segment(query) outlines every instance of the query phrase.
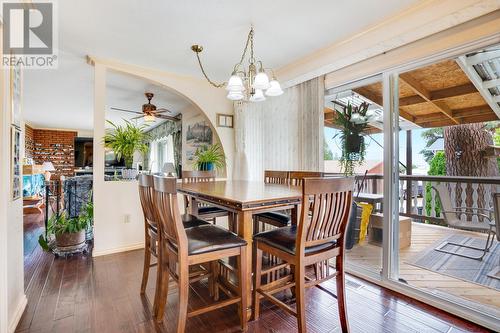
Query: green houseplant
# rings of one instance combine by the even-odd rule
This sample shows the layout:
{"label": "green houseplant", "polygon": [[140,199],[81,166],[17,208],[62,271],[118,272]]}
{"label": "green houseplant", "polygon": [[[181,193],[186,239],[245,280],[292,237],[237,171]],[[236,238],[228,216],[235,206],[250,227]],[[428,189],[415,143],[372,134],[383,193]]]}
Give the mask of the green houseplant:
{"label": "green houseplant", "polygon": [[138,152],[143,155],[148,152],[148,144],[147,144],[149,136],[145,131],[146,126],[142,125],[141,126],[134,124],[130,121],[124,120],[125,124],[123,125],[117,125],[108,120],[107,122],[113,127],[109,129],[108,128],[103,139],[104,145],[105,147],[113,150],[118,160],[124,159],[126,168],[131,170],[132,168],[134,153]]}
{"label": "green houseplant", "polygon": [[368,110],[370,104],[363,102],[358,106],[354,106],[349,103],[340,111],[336,109],[336,118],[335,123],[340,129],[339,138],[340,138],[342,153],[340,158],[341,168],[345,175],[353,175],[356,162],[361,165],[364,160],[366,152],[366,147],[362,133],[368,128],[368,120],[371,116]]}
{"label": "green houseplant", "polygon": [[86,231],[88,227],[89,221],[87,217],[82,215],[72,218],[68,217],[67,213],[63,211],[59,214],[54,214],[49,218],[47,226],[46,235],[40,235],[39,239],[39,243],[42,248],[47,251],[54,247],[60,252],[72,252],[80,250],[85,246],[86,236]]}
{"label": "green houseplant", "polygon": [[222,148],[220,144],[213,144],[215,145],[208,146],[206,145],[198,148],[194,155],[194,163],[195,169],[200,170],[213,170],[214,168],[219,171],[223,169],[225,165],[225,156]]}

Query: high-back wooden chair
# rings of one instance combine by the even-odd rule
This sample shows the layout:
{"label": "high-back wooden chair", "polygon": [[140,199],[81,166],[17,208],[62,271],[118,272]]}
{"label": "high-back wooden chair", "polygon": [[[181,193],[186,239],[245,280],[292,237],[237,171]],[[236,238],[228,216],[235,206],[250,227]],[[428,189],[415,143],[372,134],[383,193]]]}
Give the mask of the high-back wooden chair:
{"label": "high-back wooden chair", "polygon": [[[196,216],[207,221],[212,221],[215,225],[217,217],[221,217],[228,216],[228,212],[218,207],[211,206],[207,204],[203,203],[198,203],[198,205],[193,211]],[[182,183],[188,183],[212,182],[216,180],[216,170],[205,171],[196,170],[192,171],[182,171]],[[184,195],[184,203],[186,211],[190,208],[191,201],[187,195]]]}
{"label": "high-back wooden chair", "polygon": [[[160,323],[163,319],[165,302],[168,292],[170,277],[178,283],[179,297],[177,331],[179,333],[184,332],[187,318],[205,313],[222,307],[238,303],[240,307],[240,313],[241,327],[243,331],[247,331],[247,297],[246,293],[247,277],[246,249],[247,242],[225,229],[209,224],[191,228],[185,228],[181,217],[177,199],[176,178],[154,176],[155,206],[160,218],[161,241],[161,260],[159,269],[161,270],[161,292],[159,296],[160,302],[155,317]],[[189,282],[189,267],[197,265],[216,262],[220,259],[237,256],[238,282],[238,295],[230,297],[222,301],[188,312]],[[218,292],[219,285],[216,281],[215,286]],[[220,289],[225,292],[225,287]]]}
{"label": "high-back wooden chair", "polygon": [[288,184],[289,172],[287,171],[283,171],[265,170],[264,177],[264,182],[270,184],[281,184],[286,185]]}
{"label": "high-back wooden chair", "polygon": [[302,186],[303,179],[305,178],[309,178],[322,177],[322,172],[310,171],[290,171],[289,174],[289,184],[293,186]]}
{"label": "high-back wooden chair", "polygon": [[[311,202],[311,210],[307,205],[303,205],[298,226],[291,226],[260,233],[254,236],[254,292],[253,296],[254,312],[254,320],[259,318],[260,298],[265,298],[297,317],[299,332],[306,332],[305,303],[305,288],[317,285],[331,278],[336,278],[337,294],[341,326],[344,333],[349,331],[346,308],[345,293],[344,260],[344,239],[351,209],[354,178],[303,178],[302,202]],[[262,261],[263,251],[279,258],[293,269],[293,274],[267,285],[261,285]],[[295,288],[296,302],[296,311],[272,295],[289,288]],[[305,267],[326,261],[316,279],[310,279],[305,276]],[[331,257],[336,259],[336,265],[332,273],[328,261]]]}
{"label": "high-back wooden chair", "polygon": [[143,270],[143,274],[140,293],[144,295],[148,280],[150,267],[155,266],[157,263],[151,263],[152,257],[157,258],[158,254],[158,218],[155,212],[153,201],[153,175],[141,174],[138,177],[139,191],[139,195],[144,217],[145,237],[144,265]]}

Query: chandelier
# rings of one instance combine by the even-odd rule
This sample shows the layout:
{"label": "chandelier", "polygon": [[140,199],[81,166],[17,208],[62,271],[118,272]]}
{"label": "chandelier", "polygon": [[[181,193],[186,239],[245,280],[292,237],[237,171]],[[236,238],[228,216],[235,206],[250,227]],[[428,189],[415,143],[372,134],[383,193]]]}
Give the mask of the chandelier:
{"label": "chandelier", "polygon": [[[283,94],[280,84],[277,80],[272,69],[264,68],[262,61],[257,61],[254,56],[254,30],[251,28],[247,38],[244,50],[239,62],[235,65],[228,81],[221,83],[215,83],[208,77],[202,64],[199,55],[203,50],[202,45],[192,45],[191,49],[195,52],[202,73],[208,82],[213,86],[219,88],[225,87],[228,92],[227,98],[233,101],[243,101],[258,102],[266,100],[266,96],[273,97]],[[248,54],[248,67],[245,68],[244,62],[247,57]],[[271,81],[268,75],[269,71],[271,75]]]}

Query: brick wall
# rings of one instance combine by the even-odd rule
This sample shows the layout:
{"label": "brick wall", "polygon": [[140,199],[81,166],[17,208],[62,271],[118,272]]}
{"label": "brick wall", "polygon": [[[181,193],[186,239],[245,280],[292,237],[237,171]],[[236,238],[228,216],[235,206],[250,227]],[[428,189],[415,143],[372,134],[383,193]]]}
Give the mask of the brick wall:
{"label": "brick wall", "polygon": [[33,158],[34,148],[34,129],[28,125],[25,125],[25,157],[29,158]]}
{"label": "brick wall", "polygon": [[77,135],[77,131],[63,131],[55,130],[33,129],[33,157],[36,164],[41,164],[47,161],[51,161],[56,169],[56,171],[52,173],[58,176],[62,175],[69,176],[74,176],[74,140]]}

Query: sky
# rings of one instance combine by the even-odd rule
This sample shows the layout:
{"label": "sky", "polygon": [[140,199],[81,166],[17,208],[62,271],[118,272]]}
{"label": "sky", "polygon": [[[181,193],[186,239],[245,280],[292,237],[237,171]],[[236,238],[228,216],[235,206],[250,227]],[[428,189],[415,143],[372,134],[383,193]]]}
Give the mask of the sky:
{"label": "sky", "polygon": [[[413,164],[417,166],[417,170],[413,169],[415,174],[422,173],[427,174],[428,166],[421,153],[419,152],[425,148],[425,141],[420,134],[426,129],[417,129],[412,131],[412,153]],[[383,137],[383,133],[371,135],[371,138],[367,136],[365,137],[366,149],[366,153],[365,160],[374,160],[383,161],[383,148],[376,143],[377,142],[384,147]],[[334,159],[338,160],[341,154],[340,144],[340,140],[338,137],[334,139],[333,138],[339,131],[325,126],[324,130],[325,136],[325,140],[333,153]],[[402,163],[406,165],[406,131],[400,131],[399,140],[399,158]]]}

